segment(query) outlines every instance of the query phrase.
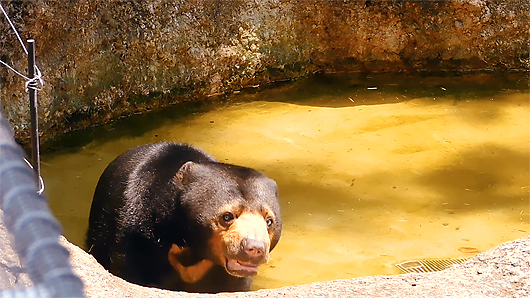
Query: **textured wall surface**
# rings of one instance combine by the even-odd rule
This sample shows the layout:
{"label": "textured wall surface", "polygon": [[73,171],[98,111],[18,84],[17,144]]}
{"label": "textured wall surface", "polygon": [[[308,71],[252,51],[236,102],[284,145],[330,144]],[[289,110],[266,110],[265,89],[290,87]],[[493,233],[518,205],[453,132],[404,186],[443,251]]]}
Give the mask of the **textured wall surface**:
{"label": "textured wall surface", "polygon": [[[494,1],[480,0],[426,1],[246,0],[204,0],[92,1],[82,0],[60,1],[1,1],[24,39],[35,38],[37,46],[37,60],[46,82],[39,93],[41,130],[45,138],[68,130],[81,128],[133,113],[162,107],[179,101],[198,100],[260,84],[303,77],[318,71],[399,71],[480,70],[485,69],[508,70],[525,70],[530,68],[529,50],[530,34],[529,1]],[[27,95],[24,90],[24,81],[4,67],[0,67],[0,97],[6,116],[14,126],[18,140],[25,142],[28,138],[29,116]],[[0,21],[0,58],[25,74],[27,70],[27,59],[4,17]]]}

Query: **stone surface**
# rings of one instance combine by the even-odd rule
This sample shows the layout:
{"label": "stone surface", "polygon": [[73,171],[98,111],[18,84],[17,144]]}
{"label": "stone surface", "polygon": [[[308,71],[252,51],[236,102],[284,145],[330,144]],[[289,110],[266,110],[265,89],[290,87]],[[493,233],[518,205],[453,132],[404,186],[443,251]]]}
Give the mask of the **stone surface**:
{"label": "stone surface", "polygon": [[[205,0],[93,1],[82,0],[66,1],[13,1],[1,2],[24,39],[35,38],[37,48],[37,60],[46,82],[39,93],[41,128],[44,139],[55,134],[96,124],[150,109],[156,109],[180,101],[199,100],[260,84],[299,78],[315,72],[358,71],[428,71],[494,69],[529,70],[530,3],[526,1],[455,0],[451,1],[402,1],[242,0],[220,1]],[[14,126],[17,139],[25,144],[28,140],[29,114],[23,80],[4,67],[0,67],[0,99],[5,109],[4,113]],[[0,58],[25,74],[27,60],[16,38],[3,17],[0,23]]]}
{"label": "stone surface", "polygon": [[7,230],[3,223],[3,211],[0,209],[0,290],[12,288],[20,288],[29,287],[33,285],[25,269],[21,264],[20,260],[16,252],[14,251],[12,243],[12,236]]}
{"label": "stone surface", "polygon": [[[235,293],[223,293],[212,295],[204,295],[181,292],[175,292],[143,287],[129,283],[109,273],[90,255],[61,237],[61,242],[70,251],[72,267],[85,283],[85,292],[87,297],[193,297],[232,297],[249,298],[272,297],[338,297],[398,297],[402,298],[413,297],[493,297],[530,297],[530,236],[502,244],[486,252],[480,254],[466,262],[443,271],[430,273],[415,273],[391,276],[371,276],[353,279],[341,280],[274,289]],[[32,286],[32,284],[11,245],[10,236],[5,229],[0,211],[0,281],[0,290]]]}
{"label": "stone surface", "polygon": [[342,280],[274,289],[261,290],[252,292],[226,293],[211,295],[202,295],[190,293],[166,291],[134,285],[110,274],[89,255],[79,248],[63,239],[63,244],[71,251],[72,263],[75,271],[85,283],[85,294],[89,297],[223,297],[257,298],[264,297],[324,297],[328,298],[359,297],[422,297],[496,297],[530,297],[530,236],[503,244],[479,255],[460,265],[456,265],[444,271],[429,273],[417,273],[389,276],[372,276],[346,280]]}

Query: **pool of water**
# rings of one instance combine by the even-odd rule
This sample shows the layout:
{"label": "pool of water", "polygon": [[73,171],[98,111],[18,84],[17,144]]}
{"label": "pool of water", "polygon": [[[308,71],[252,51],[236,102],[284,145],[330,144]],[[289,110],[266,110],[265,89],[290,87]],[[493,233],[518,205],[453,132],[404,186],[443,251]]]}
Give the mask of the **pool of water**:
{"label": "pool of water", "polygon": [[82,247],[93,192],[101,172],[117,155],[133,147],[150,142],[167,141],[186,142],[198,146],[222,161],[256,168],[276,180],[279,186],[284,227],[282,239],[272,254],[272,261],[263,267],[254,282],[255,289],[372,275],[399,273],[393,264],[416,259],[468,257],[504,242],[529,235],[529,216],[530,114],[528,74],[473,74],[422,77],[400,74],[363,75],[359,74],[321,75],[303,81],[258,88],[203,103],[177,105],[158,112],[134,116],[103,126],[67,134],[47,145],[42,157],[42,172],[52,210],[64,226],[66,238]]}

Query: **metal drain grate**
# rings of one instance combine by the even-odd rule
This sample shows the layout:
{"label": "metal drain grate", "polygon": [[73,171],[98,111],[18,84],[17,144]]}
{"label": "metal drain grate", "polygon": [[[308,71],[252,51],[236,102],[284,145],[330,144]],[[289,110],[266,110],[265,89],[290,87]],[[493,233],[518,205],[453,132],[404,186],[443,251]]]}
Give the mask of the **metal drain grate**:
{"label": "metal drain grate", "polygon": [[439,259],[419,260],[415,260],[403,262],[394,265],[399,269],[405,273],[420,272],[431,272],[440,271],[448,268],[455,264],[460,264],[466,261],[468,258],[452,258],[448,259]]}

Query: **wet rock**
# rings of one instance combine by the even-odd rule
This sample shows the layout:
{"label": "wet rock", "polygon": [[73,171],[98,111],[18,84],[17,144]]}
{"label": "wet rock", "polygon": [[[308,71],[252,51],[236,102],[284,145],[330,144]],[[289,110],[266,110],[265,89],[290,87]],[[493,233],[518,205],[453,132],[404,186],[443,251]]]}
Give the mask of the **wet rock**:
{"label": "wet rock", "polygon": [[[41,128],[44,137],[152,109],[156,109],[176,102],[203,99],[260,84],[303,77],[318,71],[418,71],[497,69],[521,70],[530,68],[529,49],[530,4],[526,1],[492,1],[480,0],[448,1],[333,1],[312,0],[300,1],[249,0],[219,1],[202,0],[96,1],[78,0],[74,1],[2,1],[3,5],[24,39],[35,38],[37,47],[37,60],[46,82],[39,93]],[[2,66],[0,72],[0,96],[6,116],[14,126],[18,140],[24,142],[28,141],[29,113],[23,80]],[[26,73],[26,58],[14,34],[4,21],[0,27],[0,59]]]}

